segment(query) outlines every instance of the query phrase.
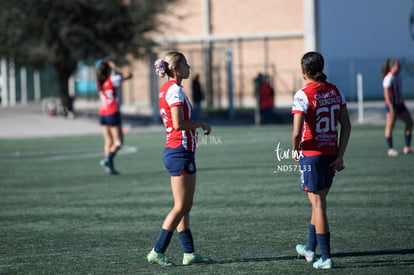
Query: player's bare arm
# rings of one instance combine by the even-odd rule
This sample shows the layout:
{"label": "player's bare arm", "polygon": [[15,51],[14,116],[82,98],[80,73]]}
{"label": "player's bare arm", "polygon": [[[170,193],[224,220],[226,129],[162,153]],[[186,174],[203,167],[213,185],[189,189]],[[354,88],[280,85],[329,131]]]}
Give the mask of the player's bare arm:
{"label": "player's bare arm", "polygon": [[335,161],[331,163],[330,167],[332,167],[337,171],[342,171],[345,167],[343,157],[345,153],[349,140],[351,131],[351,125],[349,115],[346,106],[345,106],[340,109],[339,116],[339,123],[341,124],[340,131],[338,150],[338,155]]}
{"label": "player's bare arm", "polygon": [[186,130],[190,130],[200,128],[204,129],[203,130],[205,135],[209,135],[211,131],[211,127],[208,123],[201,121],[192,121],[184,120],[184,117],[183,110],[182,106],[178,105],[171,108],[171,112],[173,124],[174,129],[179,131]]}
{"label": "player's bare arm", "polygon": [[110,61],[108,61],[109,66],[115,71],[121,74],[124,79],[124,80],[132,78],[133,75],[132,74],[129,70],[124,69],[117,66],[116,65],[114,62]]}
{"label": "player's bare arm", "polygon": [[292,149],[293,151],[292,156],[295,161],[299,161],[299,155],[298,150],[299,152],[299,146],[302,135],[302,130],[304,119],[304,115],[301,113],[295,113],[293,118],[293,122],[292,141]]}

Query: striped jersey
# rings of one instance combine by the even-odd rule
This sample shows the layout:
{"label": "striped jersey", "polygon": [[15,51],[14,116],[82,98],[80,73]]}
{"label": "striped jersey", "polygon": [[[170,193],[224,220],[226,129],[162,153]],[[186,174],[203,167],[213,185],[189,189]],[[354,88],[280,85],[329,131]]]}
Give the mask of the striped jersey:
{"label": "striped jersey", "polygon": [[175,106],[182,106],[184,116],[184,120],[191,121],[192,106],[189,100],[185,94],[180,83],[174,80],[170,80],[163,84],[159,93],[159,106],[160,114],[166,129],[166,147],[171,148],[176,148],[182,145],[186,150],[195,152],[197,141],[197,133],[196,129],[188,130],[174,130],[171,112],[171,108]]}
{"label": "striped jersey", "polygon": [[99,115],[102,116],[111,115],[117,113],[119,110],[118,94],[123,79],[121,75],[114,75],[107,78],[101,87],[97,81],[97,86],[99,94],[100,100],[100,104]]}
{"label": "striped jersey", "polygon": [[302,152],[305,156],[328,155],[336,155],[338,150],[337,139],[338,141],[338,134],[337,127],[339,119],[339,112],[342,107],[346,105],[344,96],[333,84],[326,82],[320,83],[308,82],[304,88],[296,92],[293,102],[292,113],[303,113],[305,118],[302,133],[301,143],[300,143]]}
{"label": "striped jersey", "polygon": [[398,74],[394,75],[390,72],[388,72],[384,78],[383,81],[383,88],[388,88],[389,90],[389,94],[390,100],[393,105],[400,105],[404,103],[403,101],[402,92],[402,83],[400,78]]}

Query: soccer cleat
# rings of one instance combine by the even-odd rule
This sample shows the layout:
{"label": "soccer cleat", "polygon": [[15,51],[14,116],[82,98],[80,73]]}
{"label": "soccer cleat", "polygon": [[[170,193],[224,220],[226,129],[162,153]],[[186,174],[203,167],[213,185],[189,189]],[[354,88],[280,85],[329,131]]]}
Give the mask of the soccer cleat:
{"label": "soccer cleat", "polygon": [[160,265],[161,266],[166,267],[171,266],[174,264],[168,260],[166,256],[162,253],[157,253],[153,248],[147,256],[147,261],[150,263],[155,263]]}
{"label": "soccer cleat", "polygon": [[108,158],[105,158],[100,161],[100,165],[106,169],[104,170],[108,173],[111,173],[111,171],[108,160],[106,159]]}
{"label": "soccer cleat", "polygon": [[317,269],[329,269],[333,268],[333,262],[331,258],[329,258],[324,261],[323,260],[321,257],[320,259],[313,264],[313,267]]}
{"label": "soccer cleat", "polygon": [[414,151],[411,147],[405,146],[403,150],[404,154],[414,154]]}
{"label": "soccer cleat", "polygon": [[109,174],[113,175],[117,175],[120,173],[114,169],[113,165],[111,166],[108,160],[106,159],[108,158],[105,158],[100,161],[100,165],[105,168],[105,171]]}
{"label": "soccer cleat", "polygon": [[184,265],[190,265],[196,263],[205,263],[210,262],[210,260],[196,253],[184,253],[182,263]]}
{"label": "soccer cleat", "polygon": [[105,158],[101,160],[100,161],[100,165],[103,167],[107,167],[108,163],[107,159]]}
{"label": "soccer cleat", "polygon": [[396,150],[392,148],[388,150],[388,156],[393,157],[395,157],[399,155],[398,151],[396,151]]}
{"label": "soccer cleat", "polygon": [[106,171],[111,175],[119,175],[120,173],[116,170],[113,168],[111,169],[108,170],[110,171]]}
{"label": "soccer cleat", "polygon": [[306,247],[307,246],[298,244],[296,247],[296,250],[298,254],[298,258],[303,255],[308,263],[312,263],[315,259],[316,257],[316,253],[314,251],[306,250]]}

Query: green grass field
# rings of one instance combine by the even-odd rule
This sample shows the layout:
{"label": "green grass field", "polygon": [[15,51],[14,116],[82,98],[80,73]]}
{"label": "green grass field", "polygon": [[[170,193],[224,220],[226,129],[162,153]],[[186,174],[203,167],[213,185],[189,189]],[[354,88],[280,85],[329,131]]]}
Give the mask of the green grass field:
{"label": "green grass field", "polygon": [[[303,259],[297,259],[295,245],[306,240],[310,206],[305,193],[300,191],[299,173],[291,159],[278,159],[274,149],[290,149],[290,125],[263,126],[214,127],[212,137],[202,138],[197,152],[198,182],[194,206],[192,212],[192,228],[197,251],[216,260],[210,264],[164,268],[146,263],[146,255],[152,247],[164,217],[172,205],[172,198],[168,175],[161,161],[165,133],[157,130],[132,132],[126,136],[126,149],[115,159],[120,176],[108,176],[98,164],[101,157],[102,137],[98,135],[75,137],[13,140],[0,140],[0,274],[271,274],[307,274],[317,272]],[[402,155],[396,158],[387,158],[382,126],[354,126],[346,158],[346,169],[337,175],[328,202],[333,258],[337,267],[328,272],[334,274],[414,274],[414,156]],[[166,253],[173,262],[180,263],[182,255],[176,234]],[[394,139],[397,148],[401,150],[403,144],[402,125],[398,123]]]}

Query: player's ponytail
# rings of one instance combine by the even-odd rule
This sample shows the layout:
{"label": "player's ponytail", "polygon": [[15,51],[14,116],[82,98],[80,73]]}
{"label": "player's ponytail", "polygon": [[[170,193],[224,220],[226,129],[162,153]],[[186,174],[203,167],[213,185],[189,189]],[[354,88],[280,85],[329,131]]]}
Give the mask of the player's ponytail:
{"label": "player's ponytail", "polygon": [[304,71],[308,77],[314,80],[319,82],[323,82],[327,80],[327,75],[323,73],[324,65],[324,59],[322,55],[320,53],[316,52],[308,52],[302,57],[301,61],[301,65]]}
{"label": "player's ponytail", "polygon": [[327,77],[327,75],[322,72],[316,72],[313,78],[314,79],[319,82],[323,82],[326,81]]}
{"label": "player's ponytail", "polygon": [[102,61],[99,66],[96,73],[97,73],[97,81],[99,85],[98,89],[99,88],[102,87],[106,79],[110,76],[111,72],[111,69],[108,62],[104,61]]}
{"label": "player's ponytail", "polygon": [[381,69],[381,74],[383,79],[388,73],[389,72],[390,72],[392,64],[393,66],[397,60],[395,59],[389,59],[391,58],[387,59]]}

